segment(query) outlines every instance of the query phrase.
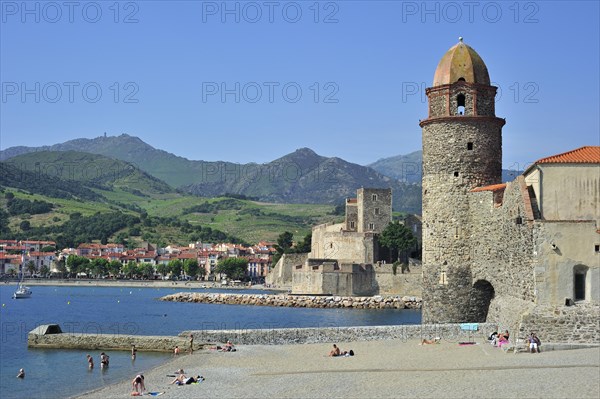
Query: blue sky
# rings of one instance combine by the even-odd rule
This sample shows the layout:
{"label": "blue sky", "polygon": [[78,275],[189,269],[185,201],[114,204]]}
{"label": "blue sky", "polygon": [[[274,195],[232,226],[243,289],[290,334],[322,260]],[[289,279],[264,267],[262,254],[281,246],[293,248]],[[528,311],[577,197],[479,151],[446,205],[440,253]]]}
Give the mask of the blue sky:
{"label": "blue sky", "polygon": [[503,154],[505,167],[521,166],[540,158],[582,146],[600,144],[599,109],[599,2],[526,2],[298,1],[294,2],[112,1],[86,2],[23,2],[1,1],[0,64],[1,97],[0,148],[53,144],[75,138],[126,133],[139,137],[154,146],[190,159],[267,162],[301,147],[310,147],[323,156],[335,156],[364,165],[382,158],[421,149],[421,131],[417,123],[428,114],[423,88],[430,86],[439,59],[461,37],[480,54],[501,94],[497,101],[497,115],[505,118]]}

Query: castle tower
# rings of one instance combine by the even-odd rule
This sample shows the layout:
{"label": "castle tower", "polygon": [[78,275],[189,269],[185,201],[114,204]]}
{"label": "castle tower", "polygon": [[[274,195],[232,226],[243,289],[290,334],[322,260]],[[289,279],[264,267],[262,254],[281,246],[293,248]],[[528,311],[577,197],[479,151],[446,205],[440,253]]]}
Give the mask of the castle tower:
{"label": "castle tower", "polygon": [[495,116],[495,96],[497,88],[491,85],[487,68],[480,56],[460,39],[459,43],[448,50],[439,63],[434,76],[433,86],[425,90],[428,100],[428,118],[420,122],[422,129],[423,157],[422,193],[423,227],[423,323],[468,322],[468,311],[472,284],[471,270],[470,225],[471,221],[468,203],[468,194],[474,187],[501,183],[502,144],[501,131],[505,121]]}
{"label": "castle tower", "polygon": [[361,188],[357,190],[357,232],[370,232],[380,234],[392,220],[392,189]]}

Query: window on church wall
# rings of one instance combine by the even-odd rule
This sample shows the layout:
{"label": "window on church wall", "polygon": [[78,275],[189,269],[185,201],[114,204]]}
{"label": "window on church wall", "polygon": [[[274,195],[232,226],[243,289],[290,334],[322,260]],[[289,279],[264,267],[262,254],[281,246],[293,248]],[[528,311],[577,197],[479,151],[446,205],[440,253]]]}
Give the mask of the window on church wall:
{"label": "window on church wall", "polygon": [[353,229],[355,228],[355,223],[356,222],[352,221],[350,223],[350,228]]}
{"label": "window on church wall", "polygon": [[368,225],[368,229],[370,230],[374,230],[375,228],[375,224],[373,223],[369,223]]}
{"label": "window on church wall", "polygon": [[447,275],[446,271],[444,270],[443,269],[440,273],[439,285],[446,285],[448,284]]}
{"label": "window on church wall", "polygon": [[375,201],[373,202],[377,201],[377,194],[372,194],[372,201]]}
{"label": "window on church wall", "polygon": [[460,94],[456,97],[457,105],[457,115],[464,115],[465,113],[465,96],[464,94]]}
{"label": "window on church wall", "polygon": [[471,151],[472,149],[473,151],[473,142],[468,142],[467,145],[467,150]]}
{"label": "window on church wall", "polygon": [[374,214],[377,215],[381,214],[380,213],[380,209],[379,208],[375,208],[374,210]]}

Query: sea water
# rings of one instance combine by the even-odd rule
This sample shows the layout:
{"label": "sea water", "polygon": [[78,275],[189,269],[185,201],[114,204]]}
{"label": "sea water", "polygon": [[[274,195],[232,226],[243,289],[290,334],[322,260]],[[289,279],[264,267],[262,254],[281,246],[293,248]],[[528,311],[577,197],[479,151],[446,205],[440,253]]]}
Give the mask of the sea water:
{"label": "sea water", "polygon": [[[71,396],[121,381],[160,364],[171,358],[171,354],[138,351],[138,355],[133,362],[128,351],[109,351],[110,365],[107,369],[100,369],[100,350],[93,351],[27,348],[27,333],[41,324],[59,324],[64,332],[87,333],[157,335],[176,335],[185,330],[221,329],[284,328],[419,324],[422,317],[419,310],[317,309],[186,303],[157,301],[160,297],[180,291],[217,292],[211,289],[167,288],[98,287],[92,285],[72,286],[33,286],[33,296],[27,299],[11,299],[16,285],[2,284],[0,290],[0,397],[5,398],[59,398]],[[93,370],[88,370],[86,357],[88,353],[94,358],[95,366]],[[221,292],[266,293],[266,291],[252,290],[237,291],[229,289]],[[18,379],[16,375],[20,368],[25,368],[26,378]]]}

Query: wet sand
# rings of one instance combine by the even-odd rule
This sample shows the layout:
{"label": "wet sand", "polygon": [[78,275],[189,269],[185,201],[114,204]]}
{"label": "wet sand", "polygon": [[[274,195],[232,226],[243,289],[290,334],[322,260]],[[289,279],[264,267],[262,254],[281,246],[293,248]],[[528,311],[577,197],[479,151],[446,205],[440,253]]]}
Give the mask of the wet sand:
{"label": "wet sand", "polygon": [[[453,342],[420,346],[417,341],[386,340],[345,343],[337,343],[343,350],[354,349],[355,357],[326,357],[332,344],[316,344],[268,346],[238,346],[238,352],[227,353],[206,350],[182,356],[145,373],[146,386],[149,392],[164,392],[161,398],[399,398],[405,397],[432,398],[436,397],[455,398],[541,398],[600,398],[600,348],[544,352],[540,354],[518,353],[507,353],[484,342],[470,346],[461,346]],[[132,390],[130,379],[86,394],[81,398],[129,398]],[[198,384],[179,386],[169,384],[172,373],[182,367],[188,376],[202,375],[206,380]]]}

